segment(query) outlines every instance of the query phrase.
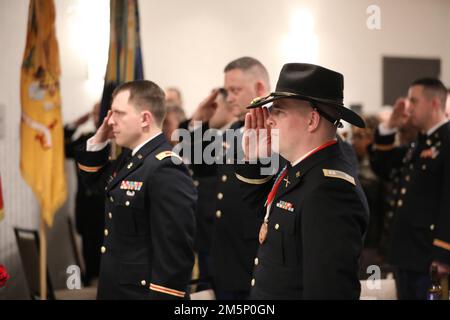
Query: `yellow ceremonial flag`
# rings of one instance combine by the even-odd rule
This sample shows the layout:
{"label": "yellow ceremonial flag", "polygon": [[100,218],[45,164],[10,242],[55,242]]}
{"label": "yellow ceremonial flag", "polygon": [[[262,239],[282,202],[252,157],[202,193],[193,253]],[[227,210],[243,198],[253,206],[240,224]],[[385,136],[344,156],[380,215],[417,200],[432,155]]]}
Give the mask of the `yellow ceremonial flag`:
{"label": "yellow ceremonial flag", "polygon": [[4,208],[3,201],[2,192],[1,177],[0,178],[0,222],[4,217]]}
{"label": "yellow ceremonial flag", "polygon": [[40,205],[43,218],[48,226],[52,226],[54,213],[65,201],[67,194],[64,167],[64,156],[63,127],[61,113],[61,103],[59,83],[60,69],[59,54],[55,28],[55,9],[53,0],[30,0],[28,18],[28,23],[26,44],[21,72],[21,101],[22,107],[21,130],[21,173],[25,180],[29,184],[36,196]]}

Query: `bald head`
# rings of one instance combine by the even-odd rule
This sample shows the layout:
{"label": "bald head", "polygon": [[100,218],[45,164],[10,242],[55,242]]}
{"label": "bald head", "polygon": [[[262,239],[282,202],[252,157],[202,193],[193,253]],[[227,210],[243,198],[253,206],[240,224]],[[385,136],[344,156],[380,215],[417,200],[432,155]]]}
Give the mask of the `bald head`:
{"label": "bald head", "polygon": [[166,104],[169,105],[173,105],[181,107],[183,107],[183,101],[181,92],[178,88],[174,87],[167,87],[165,91],[165,96]]}

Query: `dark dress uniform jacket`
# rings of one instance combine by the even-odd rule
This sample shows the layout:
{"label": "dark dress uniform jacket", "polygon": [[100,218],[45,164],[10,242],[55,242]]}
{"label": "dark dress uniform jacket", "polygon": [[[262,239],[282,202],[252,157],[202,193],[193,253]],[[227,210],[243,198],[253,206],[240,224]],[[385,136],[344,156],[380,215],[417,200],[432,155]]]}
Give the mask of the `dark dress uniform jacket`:
{"label": "dark dress uniform jacket", "polygon": [[[339,144],[334,144],[311,155],[293,167],[287,166],[287,176],[281,181],[271,206],[268,221],[268,231],[265,241],[259,248],[255,263],[251,299],[358,299],[360,294],[359,269],[359,260],[369,216],[367,202],[354,169]],[[242,181],[241,186],[245,197],[252,207],[258,206],[262,215],[267,211],[264,205],[270,190],[278,178],[261,176],[259,166],[247,164],[236,166],[236,176]]]}
{"label": "dark dress uniform jacket", "polygon": [[123,151],[116,162],[108,162],[108,148],[95,152],[80,151],[78,158],[79,167],[87,184],[95,183],[103,188],[106,194],[105,217],[105,232],[98,289],[98,299],[157,299],[184,298],[194,262],[193,244],[195,229],[195,220],[194,215],[196,199],[196,191],[186,167],[182,164],[173,164],[171,148],[162,134],[147,143],[131,158],[131,151]]}
{"label": "dark dress uniform jacket", "polygon": [[[100,257],[101,256],[100,249],[103,240],[104,218],[104,190],[93,189],[87,186],[82,183],[79,170],[77,170],[77,188],[75,200],[75,223],[77,232],[82,236],[82,246],[83,256],[86,267],[84,280],[88,282],[99,275]],[[66,158],[75,159],[75,153],[77,148],[81,145],[85,146],[88,139],[92,137],[94,133],[85,134],[80,136],[76,140],[72,140],[72,136],[74,135],[76,130],[64,126],[65,150]]]}
{"label": "dark dress uniform jacket", "polygon": [[[220,143],[219,149],[223,151],[219,154],[214,154],[221,163],[208,164],[204,161],[192,165],[195,176],[211,177],[215,178],[216,192],[213,199],[207,199],[213,203],[213,208],[214,221],[211,252],[212,260],[212,266],[211,270],[216,289],[228,291],[249,291],[253,265],[253,260],[256,254],[258,246],[258,233],[262,219],[257,216],[256,212],[252,212],[247,203],[242,200],[242,194],[235,173],[234,166],[236,145],[241,141],[240,135],[243,122],[239,120],[229,128],[236,136],[234,143],[225,139],[225,133],[214,136],[220,138],[224,137],[223,144],[218,140],[212,139],[213,143],[203,143],[202,150],[213,147],[216,143]],[[209,127],[205,123],[201,129],[200,137]],[[194,139],[194,146],[200,143]]]}
{"label": "dark dress uniform jacket", "polygon": [[[77,170],[77,177],[79,182],[76,195],[75,210],[75,220],[77,232],[81,234],[87,234],[91,230],[102,231],[104,219],[104,189],[101,193],[97,193],[90,189],[82,185],[80,177],[79,176],[80,174]],[[67,127],[64,127],[65,149],[65,156],[69,159],[75,159],[75,154],[77,149],[80,145],[85,146],[88,139],[92,137],[94,133],[83,134],[75,140],[71,140],[76,131],[75,129],[71,129]],[[92,233],[90,236],[94,236]],[[96,228],[93,227],[95,224]]]}
{"label": "dark dress uniform jacket", "polygon": [[[217,193],[216,188],[217,182],[214,173],[214,169],[210,170],[201,170],[199,175],[194,173],[191,165],[189,171],[197,189],[198,197],[196,211],[196,235],[194,243],[195,252],[200,252],[204,254],[209,254],[211,246],[213,226],[215,214],[214,215],[215,202],[211,200],[214,199]],[[179,129],[188,130],[191,119],[188,119],[180,123]],[[194,145],[183,145],[187,148],[191,149]],[[187,162],[191,162],[190,158]]]}
{"label": "dark dress uniform jacket", "polygon": [[216,190],[217,182],[215,177],[205,176],[206,177],[193,175],[194,185],[197,187],[198,197],[196,213],[196,235],[194,245],[195,251],[207,254],[209,253],[211,249],[213,226],[215,218],[214,210],[215,202],[210,200],[215,198],[217,194]]}
{"label": "dark dress uniform jacket", "polygon": [[388,253],[389,262],[406,270],[415,271],[425,274],[429,272],[430,263],[435,260],[450,264],[450,123],[447,122],[430,135],[420,135],[416,141],[405,147],[394,147],[395,134],[384,136],[379,135],[378,130],[375,139],[375,143],[371,149],[371,163],[375,172],[386,178],[393,169],[400,171],[397,179],[394,184],[395,208],[394,219],[391,234],[390,249]]}

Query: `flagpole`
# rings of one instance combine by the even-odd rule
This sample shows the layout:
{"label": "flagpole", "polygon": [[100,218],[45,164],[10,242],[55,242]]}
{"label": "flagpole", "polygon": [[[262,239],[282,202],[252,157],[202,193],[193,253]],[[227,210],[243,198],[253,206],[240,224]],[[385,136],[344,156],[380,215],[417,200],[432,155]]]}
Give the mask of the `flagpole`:
{"label": "flagpole", "polygon": [[47,274],[46,270],[47,270],[46,266],[47,250],[46,252],[47,247],[46,242],[46,232],[45,223],[42,213],[40,216],[40,233],[39,231],[40,239],[40,296],[41,300],[46,300],[47,298]]}

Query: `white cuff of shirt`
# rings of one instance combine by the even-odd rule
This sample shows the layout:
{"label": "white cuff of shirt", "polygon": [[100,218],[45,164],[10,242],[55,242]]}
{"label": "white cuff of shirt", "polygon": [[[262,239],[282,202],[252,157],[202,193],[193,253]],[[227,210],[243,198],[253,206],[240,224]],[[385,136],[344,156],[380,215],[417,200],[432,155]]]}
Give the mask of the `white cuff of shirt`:
{"label": "white cuff of shirt", "polygon": [[109,140],[106,141],[106,142],[94,144],[92,141],[94,137],[91,137],[91,138],[87,140],[86,150],[89,152],[94,152],[103,150],[109,143]]}
{"label": "white cuff of shirt", "polygon": [[382,123],[380,123],[378,127],[379,133],[382,136],[390,135],[396,133],[397,133],[398,129],[396,128],[387,128],[386,124]]}
{"label": "white cuff of shirt", "polygon": [[76,130],[77,128],[77,127],[74,123],[70,123],[65,126],[68,130]]}

